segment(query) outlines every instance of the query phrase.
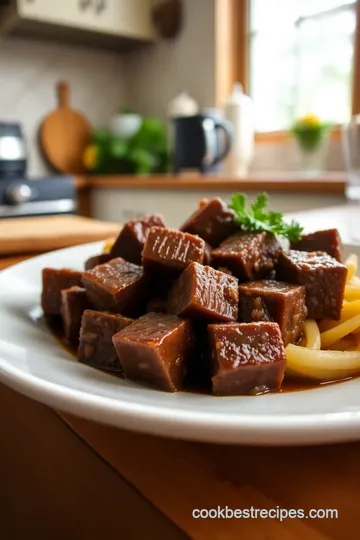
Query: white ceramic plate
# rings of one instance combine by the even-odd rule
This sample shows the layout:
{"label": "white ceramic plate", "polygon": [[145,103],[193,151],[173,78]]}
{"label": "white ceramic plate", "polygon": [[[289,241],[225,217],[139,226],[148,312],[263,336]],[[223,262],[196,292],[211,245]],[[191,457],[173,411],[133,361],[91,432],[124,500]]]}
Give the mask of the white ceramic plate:
{"label": "white ceramic plate", "polygon": [[[27,261],[0,272],[0,380],[18,391],[55,408],[107,424],[155,434],[206,441],[254,444],[315,444],[360,439],[360,378],[334,385],[303,391],[253,397],[217,397],[188,393],[167,394],[119,379],[78,363],[56,340],[46,327],[40,316],[39,300],[41,285],[41,269],[46,266],[62,268],[67,267],[82,269],[84,261],[90,256],[100,251],[100,244],[96,243],[53,252]],[[347,251],[360,253],[360,247],[348,247]]]}

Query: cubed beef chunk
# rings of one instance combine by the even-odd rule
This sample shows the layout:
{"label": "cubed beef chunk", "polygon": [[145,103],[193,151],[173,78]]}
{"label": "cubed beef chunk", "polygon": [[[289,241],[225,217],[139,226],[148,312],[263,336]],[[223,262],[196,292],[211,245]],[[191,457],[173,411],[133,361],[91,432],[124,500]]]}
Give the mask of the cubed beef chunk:
{"label": "cubed beef chunk", "polygon": [[219,395],[237,395],[258,394],[270,391],[278,391],[282,385],[286,363],[286,356],[279,326],[273,322],[256,322],[252,323],[233,323],[208,325],[213,364],[213,376],[212,381],[213,393]]}
{"label": "cubed beef chunk", "polygon": [[289,251],[280,253],[277,269],[277,276],[279,280],[286,281],[291,283],[305,286],[306,294],[306,304],[308,311],[308,317],[314,319],[328,318],[335,319],[339,319],[343,302],[347,273],[346,267],[324,252],[309,252],[290,250]]}
{"label": "cubed beef chunk", "polygon": [[129,379],[146,383],[156,388],[171,392],[178,390],[182,387],[188,364],[192,352],[194,341],[194,336],[191,322],[174,316],[157,313],[150,313],[141,317],[128,327],[113,336],[113,340],[120,362],[123,367],[125,375]]}
{"label": "cubed beef chunk", "polygon": [[101,253],[101,254],[90,257],[85,263],[85,270],[90,270],[96,266],[106,263],[111,260],[112,257],[111,257],[109,253]]}
{"label": "cubed beef chunk", "polygon": [[44,268],[42,272],[42,286],[41,305],[45,316],[59,316],[61,313],[61,292],[63,289],[67,289],[74,286],[81,286],[82,273],[71,269],[64,269]]}
{"label": "cubed beef chunk", "polygon": [[108,371],[121,372],[122,368],[112,342],[112,336],[124,328],[133,323],[133,319],[125,317],[121,315],[91,310],[86,310],[83,314],[80,333],[80,342],[78,352],[78,359],[80,362],[96,368]]}
{"label": "cubed beef chunk", "polygon": [[216,197],[210,200],[204,200],[200,201],[199,207],[196,211],[183,225],[179,230],[197,235],[204,239],[209,244],[213,247],[217,247],[222,241],[235,231],[236,225],[234,217],[234,213],[221,198]]}
{"label": "cubed beef chunk", "polygon": [[320,251],[326,253],[340,262],[343,262],[342,245],[341,239],[337,229],[330,229],[328,230],[323,230],[302,236],[301,240],[297,242],[292,242],[290,246],[293,250],[305,251],[309,252]]}
{"label": "cubed beef chunk", "polygon": [[155,226],[160,227],[166,227],[162,217],[159,215],[154,214],[140,219],[130,221],[125,223],[120,233],[112,247],[110,252],[111,258],[121,257],[130,262],[141,266],[142,260],[141,255],[149,232],[151,227]]}
{"label": "cubed beef chunk", "polygon": [[231,236],[227,239],[216,249],[212,251],[212,265],[217,268],[222,267],[228,268],[237,277],[242,281],[260,279],[268,276],[270,272],[274,267],[277,260],[280,247],[274,235],[270,233],[262,232],[245,232],[241,231]]}
{"label": "cubed beef chunk", "polygon": [[216,321],[236,321],[238,317],[238,280],[234,277],[214,269],[208,266],[204,266],[198,263],[191,263],[184,271],[175,283],[169,294],[168,301],[168,312],[178,315],[199,319],[203,319],[211,322]]}
{"label": "cubed beef chunk", "polygon": [[167,313],[167,298],[161,297],[155,297],[150,300],[147,304],[147,311],[148,313],[153,312],[163,313]]}
{"label": "cubed beef chunk", "polygon": [[91,307],[85,289],[77,286],[75,286],[61,291],[61,312],[63,323],[65,338],[69,343],[74,344],[78,343],[83,312],[87,309]]}
{"label": "cubed beef chunk", "polygon": [[142,255],[142,259],[144,268],[147,272],[157,275],[161,274],[169,277],[178,276],[192,261],[196,262],[203,263],[204,257],[204,240],[197,236],[175,230],[165,228],[151,227]]}
{"label": "cubed beef chunk", "polygon": [[244,283],[239,286],[239,320],[246,322],[251,322],[257,320],[270,320],[267,317],[279,324],[280,329],[285,346],[289,343],[297,343],[302,336],[303,332],[304,324],[307,314],[307,310],[305,302],[305,287],[272,280],[264,280]]}
{"label": "cubed beef chunk", "polygon": [[143,301],[145,296],[147,286],[142,267],[130,263],[121,258],[116,258],[102,265],[97,266],[91,270],[83,272],[82,282],[92,305],[98,309],[128,315],[134,313]]}

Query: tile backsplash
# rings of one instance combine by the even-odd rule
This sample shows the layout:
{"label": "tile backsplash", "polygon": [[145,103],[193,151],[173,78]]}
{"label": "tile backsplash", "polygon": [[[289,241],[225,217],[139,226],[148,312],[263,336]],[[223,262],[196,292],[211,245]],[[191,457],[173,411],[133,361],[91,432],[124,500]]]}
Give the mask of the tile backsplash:
{"label": "tile backsplash", "polygon": [[134,51],[124,57],[125,64],[127,68],[128,81],[131,91],[129,96],[131,105],[144,114],[156,115],[165,118],[169,101],[185,89],[198,101],[200,107],[214,107],[215,96],[215,0],[183,0],[184,21],[181,33],[175,40],[162,40],[153,47],[145,48]]}
{"label": "tile backsplash", "polygon": [[70,102],[72,107],[82,112],[93,125],[104,124],[118,109],[126,104],[126,88],[123,57],[115,52],[90,49],[62,44],[20,39],[5,39],[0,42],[0,120],[10,120],[22,122],[28,148],[29,161],[28,172],[30,176],[46,174],[48,168],[39,151],[38,140],[38,132],[42,119],[57,106],[56,83],[60,80],[66,80],[70,86]]}

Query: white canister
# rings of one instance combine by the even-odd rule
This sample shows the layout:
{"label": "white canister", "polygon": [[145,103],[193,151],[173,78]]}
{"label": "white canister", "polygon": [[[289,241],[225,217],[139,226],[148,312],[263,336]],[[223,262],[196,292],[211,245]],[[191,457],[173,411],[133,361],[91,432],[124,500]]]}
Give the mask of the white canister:
{"label": "white canister", "polygon": [[173,118],[187,116],[192,116],[198,114],[199,110],[199,107],[196,101],[185,91],[183,91],[170,101],[167,113],[169,118]]}
{"label": "white canister", "polygon": [[235,83],[231,94],[225,104],[224,109],[224,115],[227,120],[232,123],[234,130],[232,148],[224,163],[224,173],[230,176],[243,177],[248,175],[250,165],[252,161],[254,153],[254,116],[253,103],[250,97],[244,94],[241,83]]}

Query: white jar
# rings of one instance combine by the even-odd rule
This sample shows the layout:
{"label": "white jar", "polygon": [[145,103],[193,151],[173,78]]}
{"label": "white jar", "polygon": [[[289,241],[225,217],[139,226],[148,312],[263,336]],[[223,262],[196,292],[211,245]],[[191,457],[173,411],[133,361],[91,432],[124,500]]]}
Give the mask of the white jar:
{"label": "white jar", "polygon": [[198,114],[199,110],[199,107],[196,101],[185,91],[183,91],[169,102],[167,114],[169,118],[173,118],[187,116],[192,116]]}
{"label": "white jar", "polygon": [[225,104],[224,109],[224,115],[227,120],[233,124],[234,129],[232,146],[229,154],[224,163],[224,173],[230,176],[243,177],[248,175],[250,165],[253,159],[254,151],[254,118],[253,103],[250,97],[244,94],[241,83],[235,83],[231,94]]}

